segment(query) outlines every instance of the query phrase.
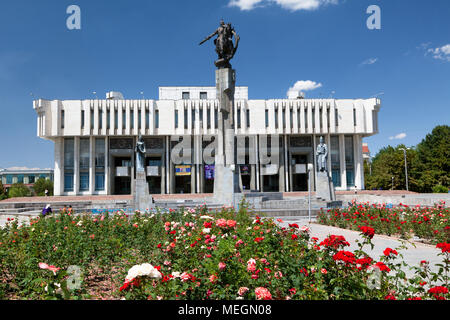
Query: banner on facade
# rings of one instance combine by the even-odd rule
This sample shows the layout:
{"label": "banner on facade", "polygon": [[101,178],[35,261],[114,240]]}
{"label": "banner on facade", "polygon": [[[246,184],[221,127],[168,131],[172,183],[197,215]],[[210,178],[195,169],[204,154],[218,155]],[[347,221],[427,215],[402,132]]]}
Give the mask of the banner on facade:
{"label": "banner on facade", "polygon": [[215,166],[213,165],[206,165],[204,166],[205,174],[205,178],[206,180],[210,180],[214,179],[214,174]]}
{"label": "banner on facade", "polygon": [[191,166],[189,165],[179,165],[175,166],[175,175],[178,176],[187,176],[191,175]]}

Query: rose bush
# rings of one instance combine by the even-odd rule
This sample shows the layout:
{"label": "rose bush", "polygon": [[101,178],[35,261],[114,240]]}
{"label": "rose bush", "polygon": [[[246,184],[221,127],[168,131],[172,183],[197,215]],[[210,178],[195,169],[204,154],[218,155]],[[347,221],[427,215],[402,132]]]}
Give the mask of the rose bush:
{"label": "rose bush", "polygon": [[[406,266],[401,260],[401,248],[385,248],[383,256],[376,259],[364,252],[364,248],[371,245],[372,230],[367,228],[362,228],[359,249],[352,252],[348,250],[349,244],[343,236],[331,235],[324,239],[310,238],[308,227],[293,224],[281,228],[278,221],[251,215],[242,203],[238,211],[228,207],[212,212],[205,205],[197,208],[144,214],[138,213],[129,216],[122,212],[94,216],[90,214],[77,216],[64,212],[33,220],[29,225],[20,225],[15,221],[9,222],[5,228],[0,229],[0,294],[2,298],[45,299],[99,299],[109,290],[107,298],[114,299],[344,299],[448,299],[448,274],[449,259],[448,242],[438,244],[443,260],[439,273],[432,273],[427,262],[413,268],[417,274],[408,280],[401,268]],[[71,287],[76,280],[69,270],[73,264],[82,269],[79,286]],[[377,286],[370,284],[376,274]]]}
{"label": "rose bush", "polygon": [[392,208],[387,207],[386,204],[381,204],[359,203],[353,202],[352,205],[344,209],[337,209],[321,210],[318,215],[318,222],[322,224],[360,231],[360,229],[369,227],[374,229],[378,234],[395,235],[405,239],[409,239],[415,236],[429,241],[434,244],[442,242],[450,242],[450,210],[444,206],[446,202],[441,202],[433,207],[409,206],[400,204],[399,206]]}

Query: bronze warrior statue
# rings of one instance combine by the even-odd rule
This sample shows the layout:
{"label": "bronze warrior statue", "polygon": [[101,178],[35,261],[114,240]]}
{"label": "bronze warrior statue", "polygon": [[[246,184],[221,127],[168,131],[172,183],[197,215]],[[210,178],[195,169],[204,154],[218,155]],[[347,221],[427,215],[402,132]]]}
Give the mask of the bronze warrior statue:
{"label": "bronze warrior statue", "polygon": [[[200,45],[207,41],[216,35],[218,36],[214,41],[216,47],[216,51],[218,55],[218,60],[214,63],[219,69],[224,68],[232,68],[229,62],[233,57],[236,52],[240,38],[237,34],[233,28],[230,23],[226,23],[221,19],[220,25],[216,31],[204,39],[199,45]],[[233,35],[235,39],[235,43],[233,45]]]}

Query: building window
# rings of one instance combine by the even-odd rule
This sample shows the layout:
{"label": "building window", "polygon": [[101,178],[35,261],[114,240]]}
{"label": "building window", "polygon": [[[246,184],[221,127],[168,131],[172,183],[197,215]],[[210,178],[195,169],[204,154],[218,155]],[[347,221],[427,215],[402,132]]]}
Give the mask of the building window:
{"label": "building window", "polygon": [[35,176],[33,175],[32,175],[28,176],[29,185],[30,184],[34,184],[35,182]]}
{"label": "building window", "polygon": [[103,138],[96,138],[95,141],[95,167],[98,168],[104,168],[105,166],[105,139]]}
{"label": "building window", "polygon": [[279,122],[278,119],[278,108],[275,108],[275,129],[278,129]]}
{"label": "building window", "polygon": [[118,127],[118,111],[116,110],[114,110],[114,128],[117,129]]}
{"label": "building window", "polygon": [[330,150],[331,160],[332,180],[335,188],[336,187],[341,187],[341,183],[340,162],[340,155],[339,140],[339,136],[331,136],[330,139]]}
{"label": "building window", "polygon": [[99,120],[98,118],[99,125],[99,129],[102,129],[103,127],[103,110],[100,109],[98,115],[99,113]]}
{"label": "building window", "polygon": [[238,108],[237,111],[237,128],[240,129],[241,127],[241,108]]}
{"label": "building window", "polygon": [[65,192],[69,192],[73,191],[74,179],[73,173],[65,173],[64,176],[64,190]]}
{"label": "building window", "polygon": [[184,129],[188,129],[188,110],[186,109],[184,109]]}
{"label": "building window", "polygon": [[95,176],[95,190],[98,191],[104,191],[105,189],[105,177],[104,173],[97,173]]}
{"label": "building window", "polygon": [[308,112],[306,107],[304,110],[305,127],[305,129],[310,129],[309,127],[308,116]]}
{"label": "building window", "polygon": [[178,128],[178,110],[175,110],[175,128]]}
{"label": "building window", "polygon": [[250,111],[248,108],[246,111],[246,124],[247,128],[250,128]]}
{"label": "building window", "polygon": [[214,114],[215,128],[216,130],[218,127],[218,109],[215,108],[214,110]]}
{"label": "building window", "polygon": [[107,122],[107,130],[111,129],[110,128],[110,121],[111,123],[110,118],[110,111],[108,108],[107,113],[107,120],[106,118]]}
{"label": "building window", "polygon": [[83,109],[81,112],[81,129],[84,129],[85,123],[85,112]]}
{"label": "building window", "polygon": [[286,111],[284,107],[282,110],[282,121],[283,129],[286,129]]}
{"label": "building window", "polygon": [[338,127],[339,125],[339,116],[338,109],[335,109],[335,126]]}
{"label": "building window", "polygon": [[354,107],[353,112],[353,116],[354,126],[358,125],[357,124],[356,110]]}
{"label": "building window", "polygon": [[80,191],[88,191],[89,189],[89,172],[81,172],[80,175]]}
{"label": "building window", "polygon": [[293,129],[293,109],[290,109],[290,128]]}
{"label": "building window", "polygon": [[155,128],[159,128],[159,110],[155,110]]}
{"label": "building window", "polygon": [[346,165],[347,187],[352,189],[355,185],[354,172],[354,155],[353,140],[353,136],[345,136],[345,159]]}
{"label": "building window", "polygon": [[196,127],[195,126],[195,109],[192,109],[191,112],[192,128]]}
{"label": "building window", "polygon": [[323,128],[323,110],[321,107],[319,111],[319,117],[320,129],[322,132]]}
{"label": "building window", "polygon": [[63,110],[61,110],[61,128],[64,129],[65,119],[65,111]]}
{"label": "building window", "polygon": [[188,92],[182,92],[182,99],[185,100],[189,100],[190,98],[190,93]]}
{"label": "building window", "polygon": [[207,111],[207,129],[210,129],[211,127],[211,110],[208,106]]}
{"label": "building window", "polygon": [[126,110],[123,110],[122,113],[122,129],[125,129],[126,127]]}
{"label": "building window", "polygon": [[146,109],[145,114],[145,124],[146,128],[147,128],[151,127],[149,126],[150,122],[150,113],[148,109]]}
{"label": "building window", "polygon": [[6,178],[6,184],[12,184],[13,182],[13,176],[11,175],[7,175]]}
{"label": "building window", "polygon": [[94,127],[94,112],[92,109],[90,112],[90,118],[91,116],[90,121],[90,128],[93,129]]}
{"label": "building window", "polygon": [[203,108],[200,108],[199,111],[199,121],[202,125],[203,121]]}
{"label": "building window", "polygon": [[207,98],[207,92],[200,92],[200,99],[202,100],[206,100]]}
{"label": "building window", "polygon": [[88,169],[90,166],[90,142],[89,138],[84,138],[80,139],[80,156],[79,154],[80,162],[79,160],[80,165],[80,169]]}
{"label": "building window", "polygon": [[18,183],[24,183],[24,175],[18,175]]}
{"label": "building window", "polygon": [[141,127],[142,117],[141,110],[138,110],[138,128],[140,131]]}
{"label": "building window", "polygon": [[67,169],[73,169],[74,167],[74,139],[72,138],[68,138],[64,139],[64,168]]}
{"label": "building window", "polygon": [[315,108],[312,108],[312,128],[314,131],[315,127]]}
{"label": "building window", "polygon": [[134,129],[134,110],[130,110],[130,128],[133,129]]}
{"label": "building window", "polygon": [[269,111],[267,108],[265,111],[265,127],[268,128],[269,126]]}

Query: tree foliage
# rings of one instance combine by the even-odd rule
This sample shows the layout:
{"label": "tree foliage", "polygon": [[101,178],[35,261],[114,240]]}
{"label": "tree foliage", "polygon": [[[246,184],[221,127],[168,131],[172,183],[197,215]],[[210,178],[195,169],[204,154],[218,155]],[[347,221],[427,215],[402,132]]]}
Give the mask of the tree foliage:
{"label": "tree foliage", "polygon": [[[435,127],[430,135],[429,133],[416,147],[409,148],[406,152],[409,190],[419,192],[433,192],[433,188],[439,185],[449,188],[450,182],[449,172],[450,168],[450,126],[443,125]],[[406,149],[406,146],[401,144],[395,147],[389,146],[381,149],[373,159],[371,166],[372,168],[372,174],[370,174],[369,165],[365,166],[366,189],[370,190],[377,189],[388,190],[393,188],[395,190],[406,190],[406,182],[404,152],[402,149]]]}
{"label": "tree foliage", "polygon": [[33,187],[33,188],[35,192],[38,196],[44,196],[45,194],[45,190],[47,189],[49,193],[49,197],[53,195],[53,183],[51,180],[43,178],[39,178],[35,183]]}
{"label": "tree foliage", "polygon": [[22,197],[27,197],[31,195],[31,190],[26,186],[22,183],[14,183],[9,189],[8,194],[9,198]]}
{"label": "tree foliage", "polygon": [[5,188],[4,187],[2,182],[0,180],[0,200],[2,200],[6,198],[7,197]]}

